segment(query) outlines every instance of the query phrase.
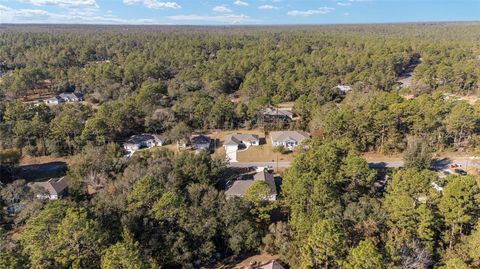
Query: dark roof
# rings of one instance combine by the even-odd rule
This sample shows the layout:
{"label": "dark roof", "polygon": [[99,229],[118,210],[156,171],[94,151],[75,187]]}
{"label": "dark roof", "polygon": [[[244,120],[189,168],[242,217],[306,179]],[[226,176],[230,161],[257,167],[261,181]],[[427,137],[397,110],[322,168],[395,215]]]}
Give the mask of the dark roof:
{"label": "dark roof", "polygon": [[210,143],[211,140],[210,137],[203,135],[194,135],[190,137],[190,140],[191,144],[206,144]]}

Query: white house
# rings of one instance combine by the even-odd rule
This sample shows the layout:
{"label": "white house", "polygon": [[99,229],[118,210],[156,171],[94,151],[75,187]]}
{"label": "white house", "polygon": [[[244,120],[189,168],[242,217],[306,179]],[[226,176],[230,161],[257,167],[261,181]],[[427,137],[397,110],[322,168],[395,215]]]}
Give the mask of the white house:
{"label": "white house", "polygon": [[46,100],[45,101],[46,104],[59,104],[65,102],[63,99],[58,96],[56,96],[51,98],[50,98]]}
{"label": "white house", "polygon": [[344,93],[348,93],[348,92],[352,91],[352,87],[347,85],[337,85],[336,88]]}
{"label": "white house", "polygon": [[293,149],[300,144],[305,140],[309,138],[311,136],[307,133],[302,131],[276,131],[269,134],[271,139],[272,145],[273,147],[277,147],[282,146],[289,149]]}
{"label": "white house", "polygon": [[239,150],[243,148],[248,148],[251,146],[257,146],[261,143],[260,142],[258,135],[248,134],[244,134],[234,133],[236,134],[231,134],[226,136],[225,139],[223,146],[224,145],[226,152],[235,151]]}
{"label": "white house", "polygon": [[164,139],[159,136],[152,134],[138,134],[140,135],[135,135],[131,136],[129,140],[128,140],[123,144],[124,148],[129,154],[133,154],[136,151],[142,148],[150,148],[156,146],[162,146],[164,143]]}
{"label": "white house", "polygon": [[38,182],[30,183],[29,186],[34,189],[36,198],[41,199],[57,200],[66,195],[68,191],[68,186],[64,177],[61,178],[53,178],[45,182]]}
{"label": "white house", "polygon": [[59,95],[45,100],[44,102],[47,104],[58,104],[66,102],[79,102],[83,100],[83,94],[75,92],[71,92],[73,93],[62,93]]}
{"label": "white house", "polygon": [[66,102],[79,102],[83,100],[83,94],[75,92],[71,92],[73,93],[62,93],[58,96],[61,98]]}
{"label": "white house", "polygon": [[275,201],[277,198],[277,192],[275,180],[273,175],[268,172],[264,170],[256,173],[253,177],[253,179],[240,179],[235,181],[225,192],[226,197],[227,199],[235,197],[243,197],[249,188],[254,182],[259,181],[263,181],[267,183],[270,188],[270,195],[265,199],[271,201]]}

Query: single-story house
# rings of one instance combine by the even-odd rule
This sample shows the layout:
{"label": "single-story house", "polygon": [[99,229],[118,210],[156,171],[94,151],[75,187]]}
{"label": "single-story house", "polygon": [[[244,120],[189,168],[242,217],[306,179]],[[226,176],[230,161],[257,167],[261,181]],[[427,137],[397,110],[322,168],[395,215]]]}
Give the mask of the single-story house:
{"label": "single-story house", "polygon": [[192,135],[189,140],[191,147],[195,150],[205,150],[210,151],[211,145],[211,138],[205,135]]}
{"label": "single-story house", "polygon": [[235,197],[243,197],[248,189],[254,182],[258,181],[262,181],[266,182],[269,186],[271,191],[269,197],[266,199],[270,201],[275,201],[277,198],[277,191],[274,176],[267,171],[263,170],[264,171],[257,172],[253,177],[253,179],[241,179],[234,181],[232,185],[226,190],[225,194],[227,199]]}
{"label": "single-story house", "polygon": [[163,138],[157,135],[151,134],[140,134],[138,135],[134,135],[129,138],[124,144],[124,149],[128,152],[132,153],[142,148],[150,148],[156,146],[162,146],[165,142]]}
{"label": "single-story house", "polygon": [[275,260],[273,260],[265,264],[252,267],[255,269],[285,269],[282,265]]}
{"label": "single-story house", "polygon": [[59,104],[65,102],[61,97],[57,96],[50,98],[46,100],[45,101],[46,104]]}
{"label": "single-story house", "polygon": [[305,140],[309,138],[311,136],[307,133],[302,131],[276,131],[269,134],[271,139],[272,145],[272,146],[277,147],[282,146],[289,149],[293,149]]}
{"label": "single-story house", "polygon": [[53,97],[46,100],[45,99],[45,103],[50,104],[58,104],[66,102],[79,102],[83,100],[83,93],[73,92],[71,93],[61,93],[60,95],[56,96]]}
{"label": "single-story house", "polygon": [[68,191],[68,186],[64,176],[60,178],[53,178],[47,181],[43,182],[38,182],[30,183],[29,186],[34,189],[36,189],[36,198],[41,199],[57,200],[67,195]]}
{"label": "single-story house", "polygon": [[78,102],[83,101],[83,94],[76,92],[73,92],[69,93],[62,93],[58,96],[67,102]]}
{"label": "single-story house", "polygon": [[336,88],[344,93],[348,93],[348,92],[352,91],[352,87],[347,85],[337,85]]}
{"label": "single-story house", "polygon": [[268,122],[281,121],[287,122],[293,119],[293,113],[291,110],[283,109],[270,108],[266,108],[261,114],[263,122],[270,123]]}
{"label": "single-story house", "polygon": [[248,134],[244,134],[237,133],[233,134],[230,134],[225,137],[225,140],[223,144],[227,153],[228,152],[236,151],[242,148],[248,148],[251,146],[257,146],[260,144],[260,140],[258,135]]}

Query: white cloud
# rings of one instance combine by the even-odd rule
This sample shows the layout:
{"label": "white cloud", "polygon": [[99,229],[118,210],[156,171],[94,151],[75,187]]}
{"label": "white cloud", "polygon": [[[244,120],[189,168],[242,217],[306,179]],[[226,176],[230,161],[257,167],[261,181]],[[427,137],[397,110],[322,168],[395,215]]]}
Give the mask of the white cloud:
{"label": "white cloud", "polygon": [[327,14],[333,11],[334,9],[335,8],[327,7],[323,7],[313,10],[293,10],[288,12],[287,15],[292,16],[298,16],[307,17],[312,15],[321,14]]}
{"label": "white cloud", "polygon": [[278,9],[279,8],[272,5],[268,5],[268,4],[266,5],[262,5],[258,7],[259,9],[268,10]]}
{"label": "white cloud", "polygon": [[221,13],[230,13],[233,11],[224,5],[220,5],[222,6],[215,6],[213,9],[213,11]]}
{"label": "white cloud", "polygon": [[350,16],[350,13],[346,12],[342,14],[345,16]]}
{"label": "white cloud", "polygon": [[149,19],[137,19],[129,20],[116,17],[110,14],[104,15],[99,14],[89,9],[86,12],[82,10],[70,10],[65,13],[55,13],[40,9],[15,9],[1,5],[0,6],[0,23],[54,23],[61,24],[65,23],[74,24],[133,24],[131,25],[140,24],[166,24],[160,21]]}
{"label": "white cloud", "polygon": [[338,2],[337,5],[342,6],[350,6],[351,4],[352,3],[344,2]]}
{"label": "white cloud", "polygon": [[248,6],[249,4],[250,3],[239,0],[238,0],[234,1],[235,6],[236,5],[243,6]]}
{"label": "white cloud", "polygon": [[153,9],[177,9],[181,8],[181,6],[175,2],[161,2],[157,0],[123,0],[123,3],[127,5],[135,5],[139,4],[143,5],[148,8]]}
{"label": "white cloud", "polygon": [[31,4],[37,6],[51,5],[56,6],[67,7],[71,8],[72,7],[98,7],[96,0],[21,0],[21,2]]}
{"label": "white cloud", "polygon": [[256,20],[252,20],[249,16],[241,14],[242,15],[230,14],[227,14],[223,15],[214,16],[194,15],[179,15],[169,16],[168,19],[178,21],[193,21],[214,22],[220,23],[237,24],[253,22]]}

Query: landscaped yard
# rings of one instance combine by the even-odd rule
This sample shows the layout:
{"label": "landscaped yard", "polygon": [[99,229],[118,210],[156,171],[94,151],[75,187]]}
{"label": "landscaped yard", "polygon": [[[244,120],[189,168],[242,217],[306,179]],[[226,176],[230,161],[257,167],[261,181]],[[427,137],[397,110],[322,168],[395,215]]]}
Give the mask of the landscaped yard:
{"label": "landscaped yard", "polygon": [[287,162],[292,161],[298,153],[295,152],[287,154],[283,154],[278,152],[274,152],[271,142],[270,138],[268,137],[261,136],[261,141],[265,141],[266,143],[259,146],[251,146],[248,150],[237,152],[237,161],[242,162]]}

